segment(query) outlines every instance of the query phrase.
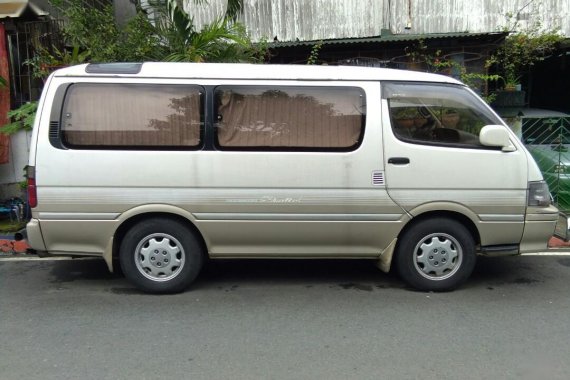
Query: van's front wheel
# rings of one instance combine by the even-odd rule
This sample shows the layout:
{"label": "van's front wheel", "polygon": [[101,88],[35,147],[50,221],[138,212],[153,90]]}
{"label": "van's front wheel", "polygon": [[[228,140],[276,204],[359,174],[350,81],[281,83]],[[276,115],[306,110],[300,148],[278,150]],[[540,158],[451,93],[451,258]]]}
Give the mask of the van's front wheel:
{"label": "van's front wheel", "polygon": [[445,218],[431,218],[420,221],[413,225],[400,237],[396,259],[397,268],[402,279],[416,289],[428,291],[446,291],[454,289],[466,281],[473,271],[476,262],[475,243],[472,234],[461,223]]}
{"label": "van's front wheel", "polygon": [[126,277],[141,290],[152,293],[171,293],[184,291],[198,275],[203,263],[203,251],[193,232],[183,225],[175,221],[164,218],[156,218],[142,221],[131,228],[125,235],[120,246],[120,259],[121,267]]}

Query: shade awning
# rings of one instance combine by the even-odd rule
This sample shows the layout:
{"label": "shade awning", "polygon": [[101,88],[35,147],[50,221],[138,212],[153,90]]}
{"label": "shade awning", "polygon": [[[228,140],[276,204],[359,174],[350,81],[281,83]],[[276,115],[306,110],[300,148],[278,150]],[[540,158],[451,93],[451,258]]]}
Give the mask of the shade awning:
{"label": "shade awning", "polygon": [[26,9],[29,9],[37,15],[40,16],[47,15],[48,13],[44,11],[39,7],[29,0],[0,0],[0,19],[7,18],[18,18],[23,14]]}

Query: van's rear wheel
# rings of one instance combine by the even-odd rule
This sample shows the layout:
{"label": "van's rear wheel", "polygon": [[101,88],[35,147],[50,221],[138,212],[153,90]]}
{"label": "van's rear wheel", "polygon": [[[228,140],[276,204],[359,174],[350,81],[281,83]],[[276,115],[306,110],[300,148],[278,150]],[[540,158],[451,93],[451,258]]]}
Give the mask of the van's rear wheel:
{"label": "van's rear wheel", "polygon": [[410,227],[400,238],[396,258],[396,265],[399,273],[403,280],[416,289],[427,291],[444,291],[453,290],[466,281],[473,271],[476,262],[475,245],[473,237],[467,228],[458,222],[447,218],[430,218],[418,222]]}
{"label": "van's rear wheel", "polygon": [[184,225],[172,220],[164,218],[156,218],[143,221],[133,226],[125,235],[121,243],[119,256],[122,269],[127,279],[129,280],[141,290],[152,293],[171,293],[183,291],[193,282],[199,273],[203,263],[203,251],[193,232]]}

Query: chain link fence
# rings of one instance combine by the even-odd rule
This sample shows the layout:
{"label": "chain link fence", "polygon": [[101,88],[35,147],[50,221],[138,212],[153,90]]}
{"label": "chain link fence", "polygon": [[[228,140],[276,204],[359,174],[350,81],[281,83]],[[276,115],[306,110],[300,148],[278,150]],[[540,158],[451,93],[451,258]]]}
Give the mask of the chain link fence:
{"label": "chain link fence", "polygon": [[542,117],[538,118],[524,118],[522,121],[522,139],[526,146],[537,163],[549,187],[554,202],[558,208],[566,212],[570,211],[570,117]]}

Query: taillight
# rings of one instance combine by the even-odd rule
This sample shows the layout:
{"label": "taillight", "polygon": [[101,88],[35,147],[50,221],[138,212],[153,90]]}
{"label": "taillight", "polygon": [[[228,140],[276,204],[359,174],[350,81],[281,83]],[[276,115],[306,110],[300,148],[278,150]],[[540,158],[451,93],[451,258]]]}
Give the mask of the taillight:
{"label": "taillight", "polygon": [[38,202],[37,197],[37,192],[35,174],[35,167],[31,166],[28,166],[26,175],[27,179],[27,188],[28,202],[30,207],[32,208],[36,207]]}

